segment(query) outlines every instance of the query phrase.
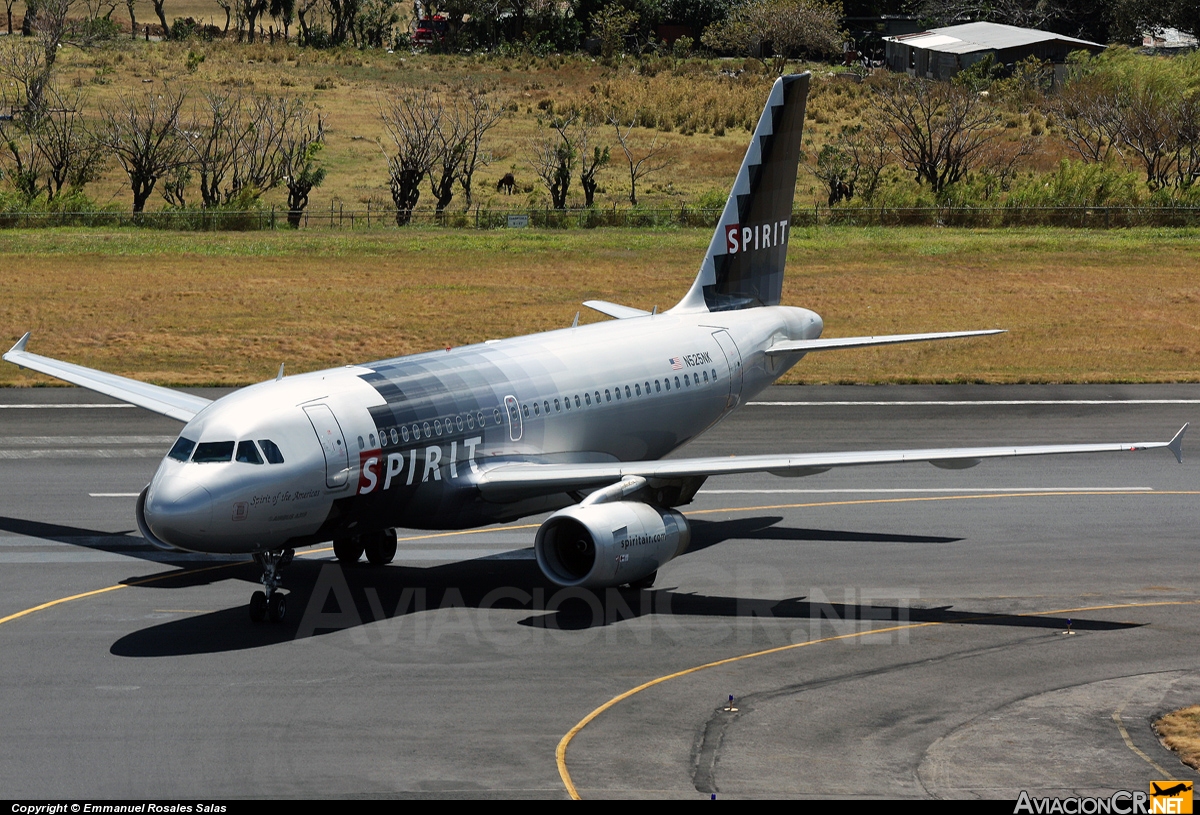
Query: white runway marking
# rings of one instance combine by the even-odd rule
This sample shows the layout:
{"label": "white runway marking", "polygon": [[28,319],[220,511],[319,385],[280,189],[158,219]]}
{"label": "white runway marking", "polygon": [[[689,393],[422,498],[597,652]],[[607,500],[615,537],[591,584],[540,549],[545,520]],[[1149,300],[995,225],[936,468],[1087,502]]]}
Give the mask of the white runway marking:
{"label": "white runway marking", "polygon": [[1200,399],[1112,399],[1076,400],[1065,399],[1061,400],[943,400],[929,401],[919,400],[897,401],[750,401],[747,406],[804,406],[808,407],[835,406],[1032,406],[1076,406],[1099,405],[1187,405],[1200,404]]}
{"label": "white runway marking", "polygon": [[128,498],[132,497],[135,498],[139,496],[140,492],[126,492],[124,493],[89,493],[89,497],[108,498]]}
{"label": "white runway marking", "polygon": [[908,488],[886,489],[853,488],[839,489],[749,489],[699,490],[698,494],[720,495],[725,494],[900,494],[933,493],[951,494],[964,493],[976,494],[1009,493],[1108,492],[1153,492],[1155,488],[1142,486],[1130,487],[999,487],[977,488]]}
{"label": "white runway marking", "polygon": [[134,407],[133,405],[127,404],[85,403],[77,403],[73,404],[0,404],[0,409],[121,409]]}

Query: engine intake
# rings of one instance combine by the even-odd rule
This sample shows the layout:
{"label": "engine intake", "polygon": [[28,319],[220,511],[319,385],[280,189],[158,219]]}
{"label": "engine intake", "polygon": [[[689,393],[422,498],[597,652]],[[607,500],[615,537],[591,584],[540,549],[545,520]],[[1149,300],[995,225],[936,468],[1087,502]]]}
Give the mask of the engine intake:
{"label": "engine intake", "polygon": [[631,583],[649,575],[685,551],[690,542],[690,529],[684,515],[673,510],[656,508],[637,501],[616,502],[573,506],[555,513],[542,524],[535,538],[536,560],[545,576],[559,586],[598,588]]}

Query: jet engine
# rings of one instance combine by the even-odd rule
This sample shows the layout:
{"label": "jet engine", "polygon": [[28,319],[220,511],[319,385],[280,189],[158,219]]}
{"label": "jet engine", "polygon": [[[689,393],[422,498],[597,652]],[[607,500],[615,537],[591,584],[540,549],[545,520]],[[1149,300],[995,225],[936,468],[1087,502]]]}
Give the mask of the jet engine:
{"label": "jet engine", "polygon": [[690,530],[684,515],[673,510],[656,508],[638,501],[619,501],[607,503],[580,504],[558,511],[543,523],[535,538],[536,559],[543,573],[559,586],[596,588],[638,583],[651,576],[663,565],[684,552],[690,543]]}

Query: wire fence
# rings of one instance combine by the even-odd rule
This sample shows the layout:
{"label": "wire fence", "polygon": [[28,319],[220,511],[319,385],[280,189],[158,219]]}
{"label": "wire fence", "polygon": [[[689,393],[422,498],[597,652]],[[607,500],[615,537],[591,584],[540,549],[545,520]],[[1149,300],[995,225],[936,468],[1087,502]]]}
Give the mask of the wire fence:
{"label": "wire fence", "polygon": [[[393,229],[413,226],[467,229],[541,228],[578,229],[609,227],[634,228],[715,228],[722,210],[686,206],[674,208],[485,209],[438,213],[426,210],[406,212],[380,208],[350,208],[334,205],[329,208],[295,213],[269,208],[241,211],[213,210],[165,210],[139,213],[111,210],[71,212],[0,212],[0,229],[70,226],[93,227],[132,227],[186,231],[249,231],[294,228],[313,229]],[[1016,226],[1046,226],[1101,229],[1143,226],[1158,227],[1200,226],[1200,207],[1160,205],[1137,207],[939,207],[900,208],[856,206],[799,208],[793,211],[792,226],[937,226],[982,228]]]}

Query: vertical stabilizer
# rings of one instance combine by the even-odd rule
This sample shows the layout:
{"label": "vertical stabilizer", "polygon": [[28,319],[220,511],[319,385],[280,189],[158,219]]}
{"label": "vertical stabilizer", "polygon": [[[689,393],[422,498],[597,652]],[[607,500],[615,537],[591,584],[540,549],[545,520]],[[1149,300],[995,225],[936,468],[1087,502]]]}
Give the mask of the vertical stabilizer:
{"label": "vertical stabilizer", "polygon": [[780,77],[773,86],[696,279],[686,297],[672,310],[683,311],[718,311],[780,304],[810,73]]}

